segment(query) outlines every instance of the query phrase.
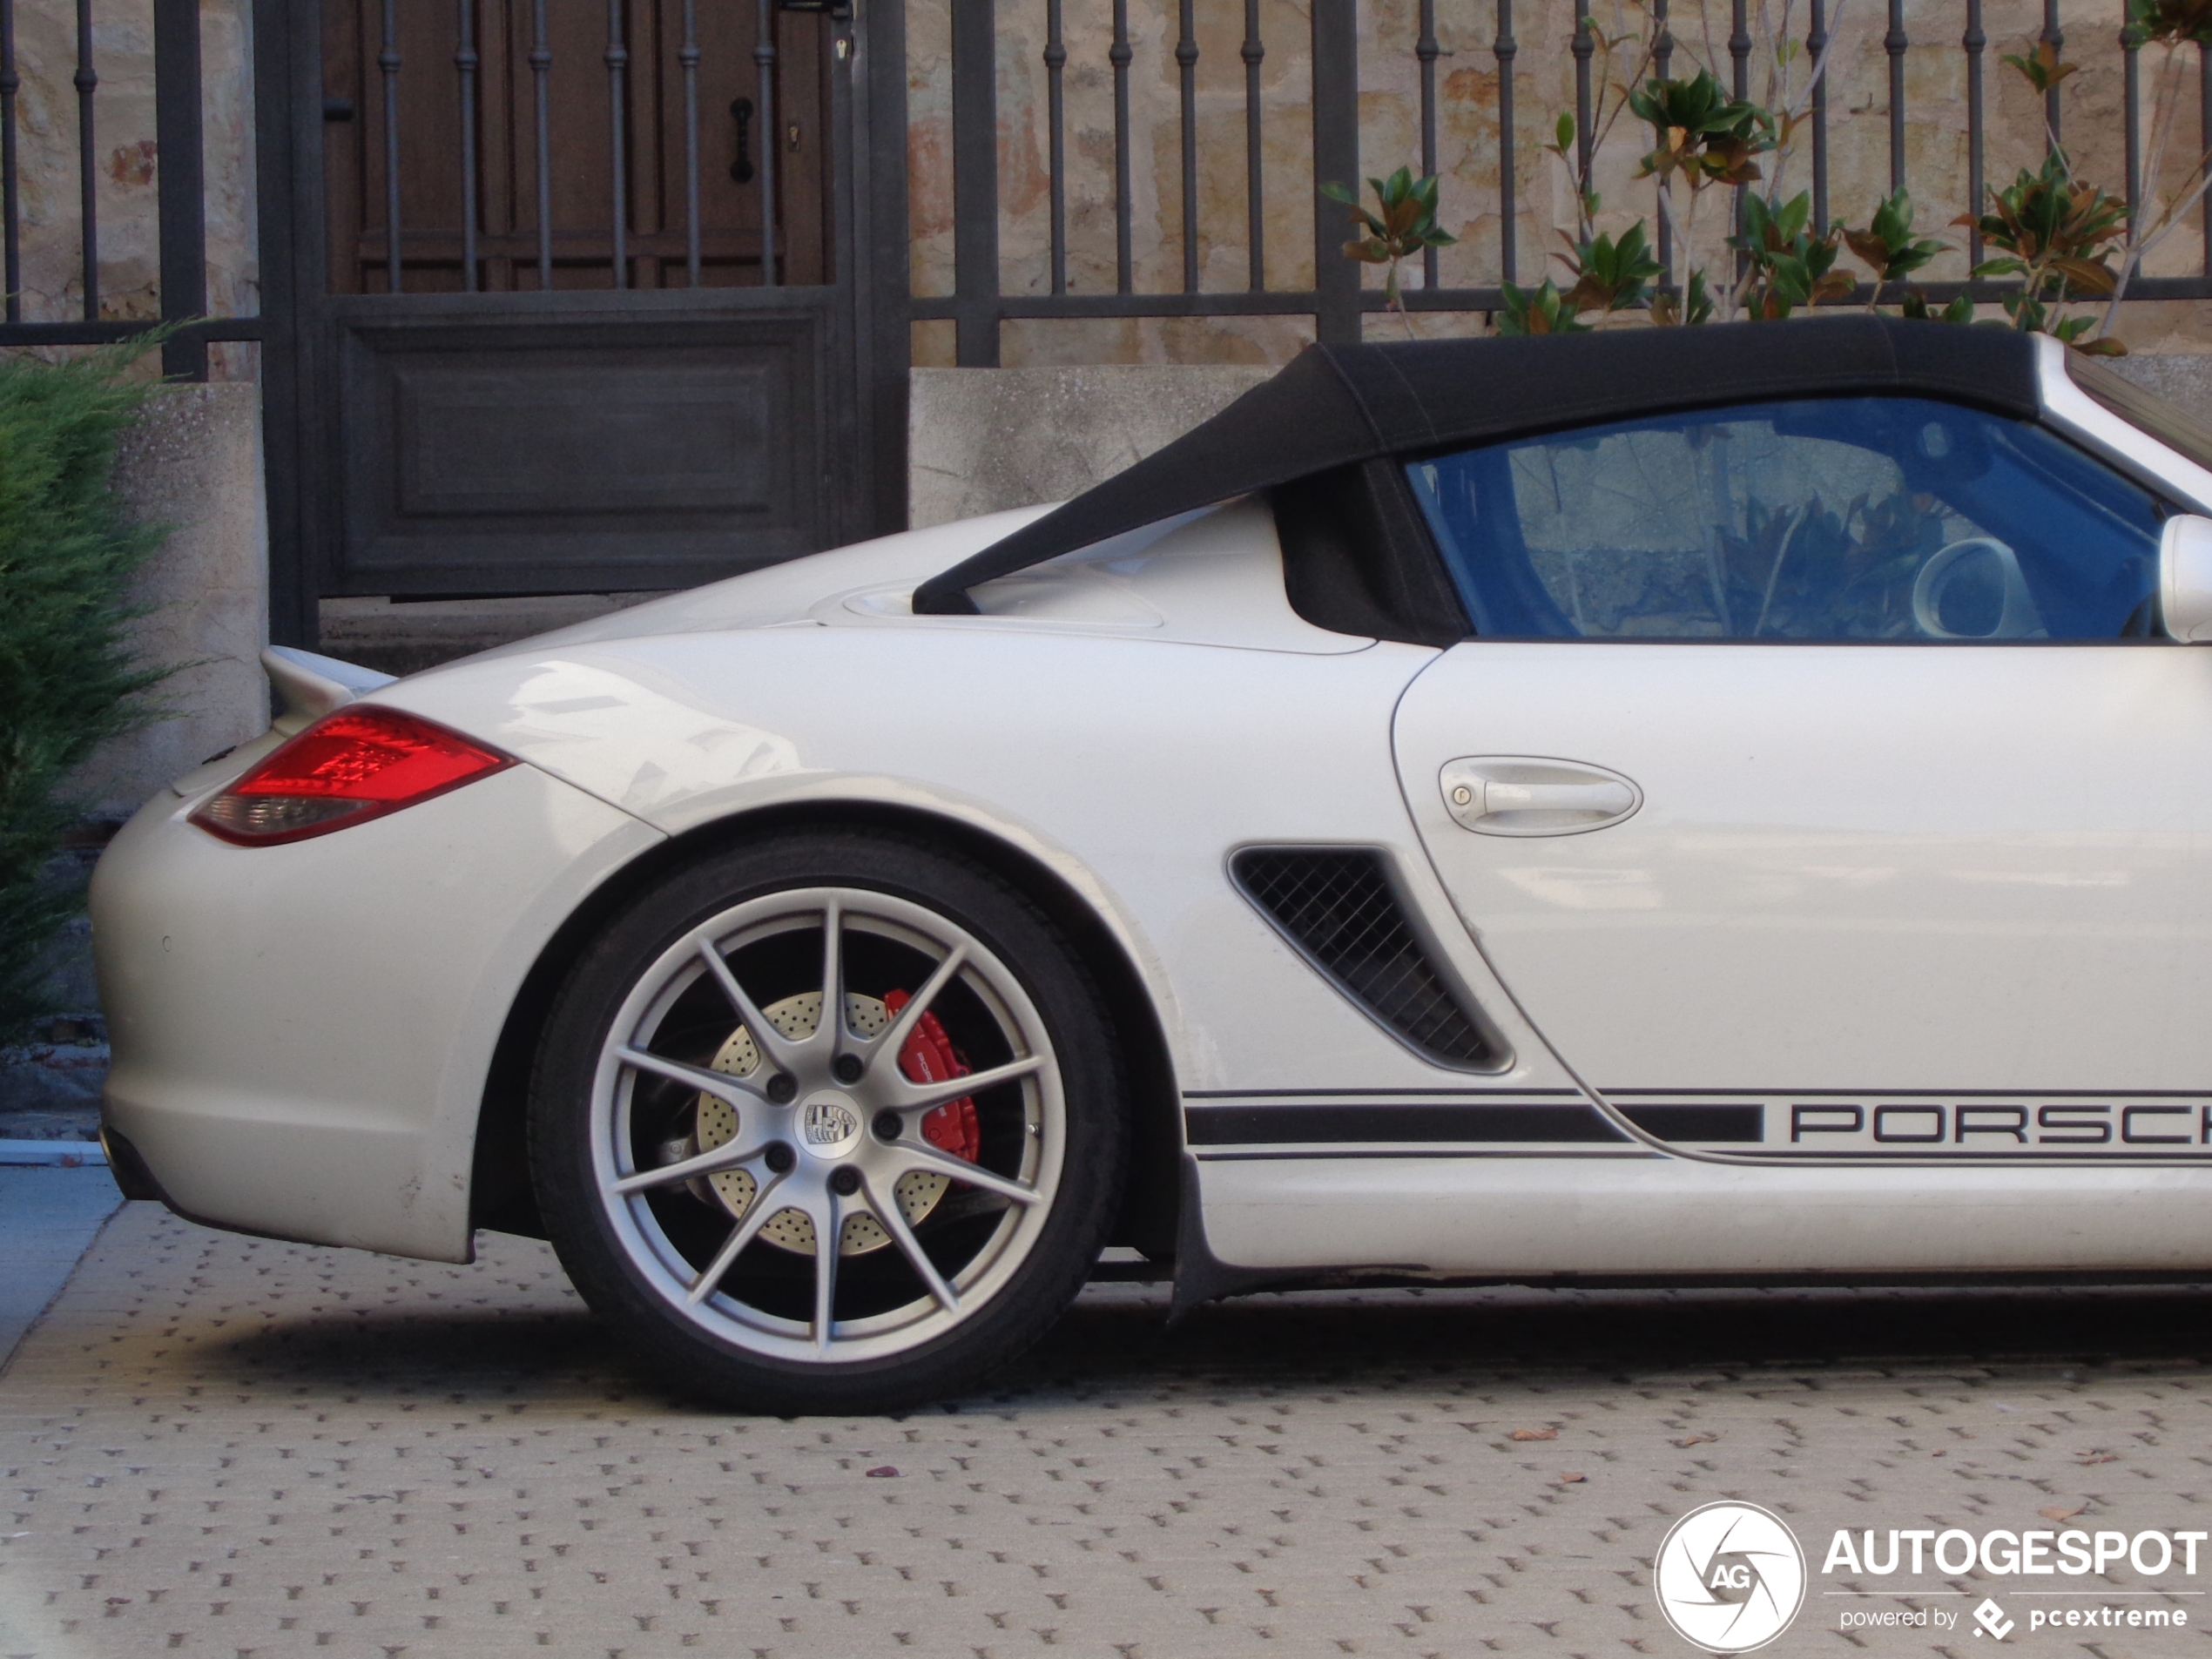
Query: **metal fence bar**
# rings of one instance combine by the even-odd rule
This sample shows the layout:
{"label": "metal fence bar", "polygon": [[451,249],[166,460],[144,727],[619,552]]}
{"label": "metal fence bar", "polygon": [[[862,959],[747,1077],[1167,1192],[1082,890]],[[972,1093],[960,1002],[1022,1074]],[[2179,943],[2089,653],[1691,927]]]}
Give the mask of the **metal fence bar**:
{"label": "metal fence bar", "polygon": [[98,82],[94,62],[91,0],[77,0],[77,66],[74,80],[78,93],[83,302],[84,317],[88,322],[99,320],[96,137],[93,98]]}
{"label": "metal fence bar", "polygon": [[[1733,0],[1729,44],[1731,59],[1731,89],[1733,97],[1739,101],[1750,98],[1750,56],[1753,43],[1749,26],[1748,0]],[[1738,236],[1743,233],[1747,185],[1738,185],[1731,193],[1731,225]],[[1740,284],[1749,266],[1749,253],[1738,249],[1733,260],[1734,280]]]}
{"label": "metal fence bar", "polygon": [[386,199],[386,239],[388,292],[397,293],[403,289],[401,246],[399,122],[399,78],[402,57],[398,48],[397,0],[382,0],[382,43],[378,62],[381,77]]}
{"label": "metal fence bar", "polygon": [[1514,281],[1517,271],[1516,228],[1516,151],[1514,125],[1514,66],[1518,48],[1513,30],[1512,0],[1497,0],[1497,32],[1494,48],[1498,67],[1499,150],[1501,266],[1504,281]]}
{"label": "metal fence bar", "polygon": [[2125,144],[2126,198],[2131,232],[2140,212],[2141,192],[2141,148],[2139,44],[2132,28],[2123,24],[2118,38],[2123,53],[2123,89]]}
{"label": "metal fence bar", "polygon": [[1246,68],[1246,122],[1248,280],[1251,291],[1262,292],[1267,288],[1264,249],[1264,205],[1263,187],[1262,66],[1265,54],[1259,23],[1259,0],[1245,0],[1245,34],[1240,54]]}
{"label": "metal fence bar", "polygon": [[[777,174],[783,147],[779,140],[776,99],[777,51],[775,35],[777,9],[772,0],[759,0],[754,57],[757,71],[757,93],[762,142],[762,161],[759,172],[762,273],[763,287],[779,287],[776,249]],[[996,271],[994,264],[991,287],[996,291]],[[967,0],[971,9],[978,0]],[[983,0],[983,9],[988,10],[988,0]],[[995,188],[993,194],[995,218]]]}
{"label": "metal fence bar", "polygon": [[695,289],[702,285],[700,148],[698,124],[698,68],[702,57],[697,29],[697,0],[684,0],[682,21],[683,35],[678,56],[682,78],[685,129],[685,172],[687,284]]}
{"label": "metal fence bar", "polygon": [[1968,237],[1969,268],[1982,263],[1983,246],[1978,220],[1984,206],[1985,125],[1983,56],[1988,40],[1982,26],[1982,0],[1966,0],[1967,24],[1960,43],[1966,55],[1968,118],[1968,212],[1971,220]]}
{"label": "metal fence bar", "polygon": [[[2061,94],[2059,83],[2054,82],[2045,97],[2048,145],[2055,152],[2062,144]],[[2045,0],[2045,20],[2040,38],[2050,45],[2054,57],[2062,57],[2064,37],[2060,25],[2059,0]]]}
{"label": "metal fence bar", "polygon": [[547,0],[534,0],[532,48],[529,57],[533,79],[535,132],[535,166],[540,288],[549,292],[553,286],[550,165],[550,76],[552,62],[547,14]]}
{"label": "metal fence bar", "polygon": [[[156,126],[161,315],[165,321],[175,322],[199,317],[206,309],[204,165],[201,115],[202,85],[198,0],[156,0],[153,21],[156,74]],[[180,334],[164,343],[164,371],[170,377],[201,381],[207,378],[207,350],[204,338]]]}
{"label": "metal fence bar", "polygon": [[[1435,0],[1421,0],[1415,52],[1420,67],[1420,111],[1422,176],[1433,177],[1439,173],[1437,137],[1436,63],[1442,51],[1435,32]],[[1433,288],[1440,285],[1439,250],[1432,246],[1422,250],[1424,287]]]}
{"label": "metal fence bar", "polygon": [[1362,338],[1360,267],[1341,255],[1341,220],[1335,206],[1318,193],[1318,185],[1334,182],[1357,189],[1359,173],[1356,0],[1312,0],[1312,123],[1316,283],[1313,301],[1317,340],[1323,344],[1356,343]]}
{"label": "metal fence bar", "polygon": [[628,150],[625,100],[628,60],[623,0],[608,0],[609,43],[604,57],[609,78],[611,169],[611,250],[612,287],[618,290],[629,287],[627,230],[629,212]]}
{"label": "metal fence bar", "polygon": [[1056,294],[1067,292],[1065,113],[1064,98],[1064,71],[1068,56],[1063,32],[1063,0],[1048,0],[1048,41],[1044,54],[1048,79],[1051,258],[1051,292]]}
{"label": "metal fence bar", "polygon": [[20,211],[16,105],[21,81],[16,67],[13,0],[0,0],[0,280],[4,280],[4,314],[7,324],[21,323]]}
{"label": "metal fence bar", "polygon": [[1905,54],[1910,44],[1904,23],[1904,0],[1890,0],[1888,30],[1883,42],[1889,61],[1889,127],[1891,190],[1894,192],[1905,186]]}
{"label": "metal fence bar", "polygon": [[1829,226],[1827,99],[1828,77],[1820,68],[1831,40],[1826,27],[1825,0],[1809,0],[1809,25],[1806,41],[1807,58],[1816,78],[1811,85],[1811,109],[1812,158],[1812,222],[1817,226]]}
{"label": "metal fence bar", "polygon": [[1577,170],[1575,185],[1580,193],[1591,172],[1595,139],[1592,78],[1592,60],[1595,49],[1589,18],[1588,0],[1576,0],[1576,24],[1570,51],[1575,62]]}
{"label": "metal fence bar", "polygon": [[1199,232],[1195,74],[1199,54],[1195,31],[1195,0],[1180,0],[1178,38],[1175,54],[1179,73],[1184,287],[1186,293],[1197,293],[1199,284]]}
{"label": "metal fence bar", "polygon": [[[2212,155],[2212,46],[2202,46],[2200,50],[2201,153]],[[2202,226],[2203,263],[2208,276],[2212,276],[2212,192],[2200,201],[2199,209]],[[2144,287],[2141,280],[2131,283],[2131,292],[2140,293]]]}
{"label": "metal fence bar", "polygon": [[995,0],[961,0],[953,10],[952,53],[956,361],[961,367],[995,367],[999,362],[1000,293],[998,219]]}
{"label": "metal fence bar", "polygon": [[[1132,294],[1008,294],[994,302],[995,317],[1054,320],[1281,315],[1310,317],[1317,309],[1312,291],[1254,293],[1233,289],[1190,295],[1177,292]],[[1505,304],[1501,287],[1407,287],[1400,296],[1408,311],[1444,313],[1497,311]],[[2202,277],[2134,278],[2129,285],[2129,300],[2201,300],[2212,297],[2212,284]],[[1932,304],[1939,306],[1965,293],[1980,300],[2015,285],[1951,280],[1916,284]],[[963,301],[953,297],[914,299],[910,314],[916,320],[954,320]],[[145,325],[71,325],[63,326],[87,339],[111,339],[143,330]],[[1359,291],[1354,310],[1360,313],[1382,312],[1387,304],[1379,290]],[[211,334],[209,338],[260,338],[257,324],[248,319],[242,334]],[[0,344],[9,343],[10,331],[0,330]],[[48,325],[30,325],[23,333],[45,329]]]}
{"label": "metal fence bar", "polygon": [[1112,43],[1109,54],[1114,81],[1116,258],[1116,293],[1128,295],[1133,289],[1130,118],[1129,71],[1134,54],[1129,39],[1128,0],[1114,0]]}
{"label": "metal fence bar", "polygon": [[[1653,64],[1659,78],[1669,78],[1674,43],[1669,24],[1669,0],[1654,0]],[[1672,229],[1664,207],[1666,185],[1663,179],[1657,187],[1657,257],[1662,267],[1661,282],[1672,280]]]}
{"label": "metal fence bar", "polygon": [[464,291],[473,293],[479,288],[477,247],[479,212],[477,141],[477,78],[480,63],[476,38],[476,20],[474,0],[459,0],[459,40],[455,58],[460,83],[462,192],[462,255]]}

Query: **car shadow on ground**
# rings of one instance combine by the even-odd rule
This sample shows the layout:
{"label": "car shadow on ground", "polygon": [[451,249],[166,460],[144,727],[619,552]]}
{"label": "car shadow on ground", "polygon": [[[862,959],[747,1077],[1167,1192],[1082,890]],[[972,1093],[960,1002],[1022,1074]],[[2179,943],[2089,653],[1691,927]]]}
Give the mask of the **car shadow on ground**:
{"label": "car shadow on ground", "polygon": [[[1900,1374],[1968,1367],[2081,1374],[2106,1366],[2212,1362],[2212,1285],[2018,1289],[1574,1291],[1423,1290],[1275,1293],[1211,1305],[1170,1329],[1163,1289],[1096,1286],[1020,1361],[951,1407],[1000,1412],[1201,1388],[1210,1396],[1453,1386],[1550,1372],[1625,1387],[1649,1379],[1833,1369]],[[630,1363],[612,1330],[580,1309],[508,1315],[385,1312],[287,1318],[239,1338],[195,1345],[194,1369],[215,1368],[238,1384],[410,1399],[434,1396],[541,1402],[633,1400],[639,1407],[685,1411],[691,1406]]]}
{"label": "car shadow on ground", "polygon": [[1295,1376],[1319,1387],[1372,1378],[1576,1372],[1628,1384],[1643,1376],[1805,1366],[1904,1371],[1959,1366],[2073,1366],[2212,1360],[2212,1285],[2015,1288],[1627,1291],[1432,1290],[1265,1294],[1209,1305],[1171,1330],[1163,1325],[1163,1301],[1141,1306],[1089,1300],[1064,1320],[1022,1361],[1015,1376],[1028,1388],[1110,1376],[1136,1384],[1150,1374],[1275,1386]]}

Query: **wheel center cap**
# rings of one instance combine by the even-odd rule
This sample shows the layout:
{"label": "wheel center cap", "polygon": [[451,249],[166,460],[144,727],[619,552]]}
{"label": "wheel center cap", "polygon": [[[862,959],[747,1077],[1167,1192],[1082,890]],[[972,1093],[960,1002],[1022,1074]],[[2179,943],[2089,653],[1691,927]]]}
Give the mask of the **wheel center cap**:
{"label": "wheel center cap", "polygon": [[861,1115],[849,1097],[834,1090],[824,1090],[808,1097],[799,1114],[799,1136],[808,1153],[826,1159],[842,1156],[859,1142],[864,1127]]}

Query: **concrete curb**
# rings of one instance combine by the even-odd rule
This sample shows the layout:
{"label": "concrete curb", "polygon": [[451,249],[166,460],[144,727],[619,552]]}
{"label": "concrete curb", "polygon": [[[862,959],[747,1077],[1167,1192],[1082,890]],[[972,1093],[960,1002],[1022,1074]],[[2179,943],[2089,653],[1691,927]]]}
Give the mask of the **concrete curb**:
{"label": "concrete curb", "polygon": [[71,1168],[105,1165],[107,1160],[100,1143],[84,1141],[0,1139],[0,1166],[48,1166]]}

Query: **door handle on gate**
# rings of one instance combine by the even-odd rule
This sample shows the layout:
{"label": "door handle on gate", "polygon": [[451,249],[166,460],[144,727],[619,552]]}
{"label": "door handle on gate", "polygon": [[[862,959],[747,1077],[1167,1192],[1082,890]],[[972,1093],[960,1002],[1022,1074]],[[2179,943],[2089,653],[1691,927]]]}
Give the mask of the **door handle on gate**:
{"label": "door handle on gate", "polygon": [[729,109],[736,123],[736,155],[730,170],[733,181],[739,184],[750,183],[756,175],[751,154],[751,123],[755,111],[752,99],[741,97],[732,100]]}
{"label": "door handle on gate", "polygon": [[1441,768],[1440,781],[1447,809],[1461,826],[1479,833],[1510,836],[1538,836],[1577,833],[1623,821],[1640,807],[1642,799],[1639,787],[1622,775],[1580,763],[1532,757],[1481,757],[1454,759]]}

